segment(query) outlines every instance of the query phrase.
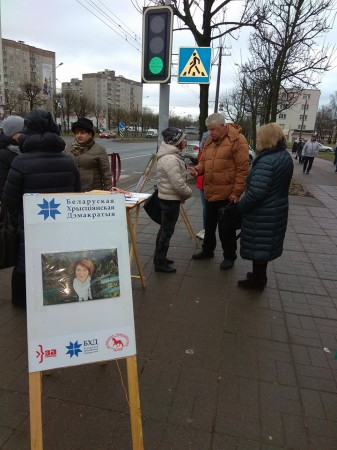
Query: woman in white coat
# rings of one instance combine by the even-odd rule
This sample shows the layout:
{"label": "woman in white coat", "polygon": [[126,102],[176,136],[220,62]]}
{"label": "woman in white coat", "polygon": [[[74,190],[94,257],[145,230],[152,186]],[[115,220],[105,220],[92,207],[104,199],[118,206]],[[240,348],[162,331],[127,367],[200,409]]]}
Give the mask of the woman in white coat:
{"label": "woman in white coat", "polygon": [[170,240],[174,232],[175,226],[179,216],[180,208],[180,204],[193,195],[191,189],[187,184],[187,169],[180,152],[185,148],[186,142],[184,134],[180,128],[170,127],[162,131],[163,141],[160,146],[157,156],[157,181],[159,202],[161,211],[161,225],[157,237],[154,258],[155,272],[173,273],[177,271],[172,265],[174,261],[167,259],[167,253],[169,248]]}

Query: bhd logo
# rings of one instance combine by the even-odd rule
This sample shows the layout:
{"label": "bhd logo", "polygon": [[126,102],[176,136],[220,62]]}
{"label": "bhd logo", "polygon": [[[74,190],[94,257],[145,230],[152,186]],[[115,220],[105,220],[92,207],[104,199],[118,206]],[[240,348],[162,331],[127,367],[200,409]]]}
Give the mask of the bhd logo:
{"label": "bhd logo", "polygon": [[57,355],[57,351],[56,349],[52,349],[44,350],[42,345],[38,345],[39,350],[36,350],[36,358],[39,358],[39,364],[43,363],[44,359],[47,358],[52,357],[56,357]]}
{"label": "bhd logo", "polygon": [[125,334],[117,333],[117,334],[110,336],[106,341],[106,347],[114,351],[121,351],[126,347],[127,347],[129,343],[129,339]]}
{"label": "bhd logo", "polygon": [[39,206],[41,210],[38,214],[39,215],[43,215],[45,220],[49,217],[50,217],[55,220],[56,220],[56,216],[57,214],[61,214],[57,208],[61,205],[55,203],[55,199],[54,198],[49,202],[45,199],[43,199],[43,203],[37,205]]}
{"label": "bhd logo", "polygon": [[71,356],[69,357],[71,358],[74,356],[78,357],[79,355],[82,351],[80,348],[82,345],[83,344],[79,344],[78,341],[72,342],[70,341],[69,345],[65,347],[69,350],[65,353]]}

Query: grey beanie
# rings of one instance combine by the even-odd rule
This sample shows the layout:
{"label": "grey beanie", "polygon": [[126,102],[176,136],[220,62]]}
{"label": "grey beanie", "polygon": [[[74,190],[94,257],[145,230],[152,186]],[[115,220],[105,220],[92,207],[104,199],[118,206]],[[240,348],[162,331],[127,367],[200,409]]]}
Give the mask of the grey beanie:
{"label": "grey beanie", "polygon": [[8,116],[3,122],[2,126],[4,134],[9,137],[11,137],[18,133],[22,131],[24,127],[24,120],[21,116],[11,115],[13,116]]}
{"label": "grey beanie", "polygon": [[170,144],[176,146],[178,146],[184,138],[185,136],[182,130],[178,128],[174,127],[169,127],[162,131],[162,135],[165,143]]}

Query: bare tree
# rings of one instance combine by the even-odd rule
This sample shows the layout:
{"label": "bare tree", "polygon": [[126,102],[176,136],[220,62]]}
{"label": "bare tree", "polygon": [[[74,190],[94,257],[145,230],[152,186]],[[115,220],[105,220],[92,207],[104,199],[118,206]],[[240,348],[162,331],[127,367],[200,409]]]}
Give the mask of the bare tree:
{"label": "bare tree", "polygon": [[[230,20],[231,15],[228,11],[230,6],[237,8],[234,0],[226,0],[222,1],[210,0],[204,0],[202,7],[200,2],[195,2],[195,6],[190,0],[173,0],[173,11],[179,20],[182,26],[178,26],[177,30],[190,30],[196,42],[199,47],[210,47],[212,41],[220,39],[227,35],[231,35],[236,31],[243,27],[250,27],[257,28],[266,15],[266,6],[261,3],[257,0],[249,0],[245,1],[239,20],[235,21]],[[205,129],[205,120],[208,114],[209,84],[200,84],[200,102],[199,129],[200,135]],[[193,5],[198,11],[192,10]],[[201,14],[202,14],[201,20],[197,17]]]}
{"label": "bare tree", "polygon": [[269,4],[270,13],[256,29],[250,38],[249,47],[253,60],[248,64],[251,70],[255,71],[255,77],[263,80],[266,87],[265,96],[265,110],[261,122],[266,123],[276,120],[277,115],[280,111],[280,92],[283,96],[288,92],[287,103],[296,102],[296,97],[304,87],[316,87],[323,72],[328,70],[332,65],[335,48],[318,42],[319,38],[330,30],[333,23],[332,10],[335,5],[335,0],[294,0],[290,1],[278,0],[272,0]]}
{"label": "bare tree", "polygon": [[74,108],[74,112],[77,117],[77,118],[84,117],[85,117],[93,112],[94,108],[94,106],[91,102],[86,96],[82,95],[78,96],[79,95],[75,95],[74,98],[74,102],[73,106]]}
{"label": "bare tree", "polygon": [[321,139],[330,143],[332,142],[335,122],[334,117],[334,113],[333,109],[329,106],[323,105],[319,110],[316,117],[316,124],[315,128],[320,139]]}
{"label": "bare tree", "polygon": [[70,116],[74,113],[75,96],[74,92],[70,91],[65,91],[63,97],[63,101],[61,102],[62,106],[62,114],[67,125],[67,131],[69,134],[70,128]]}
{"label": "bare tree", "polygon": [[12,90],[5,90],[5,108],[9,113],[9,115],[12,115],[13,111],[15,111],[17,108],[19,104],[19,101],[18,96],[16,92]]}
{"label": "bare tree", "polygon": [[28,82],[23,82],[19,84],[19,87],[21,91],[18,95],[19,100],[24,102],[28,102],[30,110],[31,111],[38,106],[43,106],[46,102],[46,100],[41,94],[42,89],[36,84],[26,81]]}

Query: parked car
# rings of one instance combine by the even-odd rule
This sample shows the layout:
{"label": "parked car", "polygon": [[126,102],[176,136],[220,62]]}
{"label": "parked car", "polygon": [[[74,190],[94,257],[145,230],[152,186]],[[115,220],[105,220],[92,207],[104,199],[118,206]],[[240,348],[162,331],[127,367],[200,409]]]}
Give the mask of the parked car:
{"label": "parked car", "polygon": [[117,135],[114,131],[106,130],[99,132],[99,137],[101,138],[112,139],[116,139]]}
{"label": "parked car", "polygon": [[322,145],[324,144],[319,143],[319,152],[332,152],[334,151],[333,148],[332,148],[328,146]]}
{"label": "parked car", "polygon": [[193,164],[197,164],[198,163],[199,145],[199,141],[187,141],[187,144],[185,148],[182,152],[182,154],[183,158],[187,158],[190,159]]}
{"label": "parked car", "polygon": [[[197,164],[198,162],[199,146],[199,141],[187,141],[187,144],[185,148],[182,153],[183,158],[187,158],[190,159],[193,164]],[[255,158],[255,151],[250,146],[249,149],[249,164],[253,163],[252,162]]]}
{"label": "parked car", "polygon": [[148,130],[145,137],[148,138],[158,138],[158,132],[155,130]]}

